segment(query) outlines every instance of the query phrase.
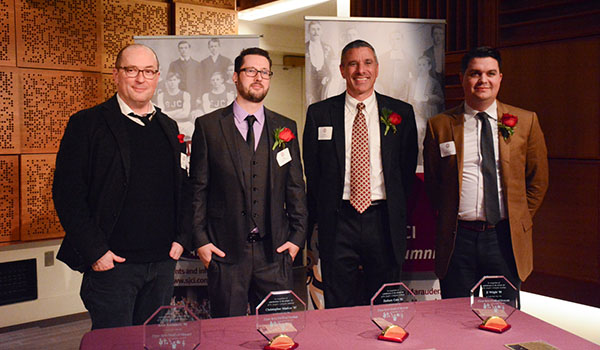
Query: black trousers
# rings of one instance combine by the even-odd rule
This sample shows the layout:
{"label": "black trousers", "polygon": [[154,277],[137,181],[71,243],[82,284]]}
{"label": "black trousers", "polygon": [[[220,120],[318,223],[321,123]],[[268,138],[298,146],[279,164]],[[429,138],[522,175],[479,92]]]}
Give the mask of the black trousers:
{"label": "black trousers", "polygon": [[92,329],[119,327],[143,324],[160,306],[169,305],[173,294],[174,282],[174,272],[176,261],[169,259],[164,261],[149,263],[115,263],[115,267],[111,270],[99,272],[91,270],[84,273],[80,294],[85,306],[89,312],[92,322]]}
{"label": "black trousers", "polygon": [[321,257],[323,278],[325,307],[330,308],[363,305],[369,304],[371,298],[384,283],[398,282],[400,278],[400,266],[396,263],[392,249],[387,207],[384,201],[372,206],[360,215],[350,204],[349,201],[344,201],[338,215],[334,243],[332,247],[324,247],[328,253]]}
{"label": "black trousers", "polygon": [[208,268],[208,286],[211,310],[211,318],[247,315],[248,305],[250,309],[250,314],[254,314],[257,305],[272,291],[289,290],[293,289],[292,259],[287,251],[280,254],[274,253],[273,262],[268,261],[265,252],[265,245],[271,246],[270,241],[260,241],[252,243],[246,243],[243,259],[234,265],[212,259]]}
{"label": "black trousers", "polygon": [[475,231],[464,228],[459,225],[455,241],[455,246],[446,276],[440,282],[442,298],[468,297],[472,288],[485,276],[494,275],[501,275],[507,278],[519,290],[521,282],[519,278],[513,253],[508,220],[502,220],[495,228],[482,231]]}

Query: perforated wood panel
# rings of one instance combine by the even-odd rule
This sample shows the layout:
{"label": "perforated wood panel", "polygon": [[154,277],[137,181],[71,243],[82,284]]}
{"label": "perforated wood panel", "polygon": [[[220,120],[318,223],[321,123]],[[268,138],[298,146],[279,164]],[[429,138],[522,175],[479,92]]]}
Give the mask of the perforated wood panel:
{"label": "perforated wood panel", "polygon": [[22,70],[20,74],[22,90],[21,95],[22,114],[21,123],[21,153],[41,153],[56,152],[68,118],[74,113],[82,109],[91,107],[101,102],[100,91],[101,73],[33,70]]}
{"label": "perforated wood panel", "polygon": [[235,0],[173,0],[173,2],[180,3],[184,3],[209,6],[235,10],[236,2]]}
{"label": "perforated wood panel", "polygon": [[80,0],[58,1],[36,0],[15,0],[17,26],[16,31],[18,66],[24,67],[62,68],[81,69],[97,71],[100,67],[99,42],[100,37],[99,0]]}
{"label": "perforated wood panel", "polygon": [[116,92],[116,87],[112,74],[102,74],[102,94],[103,100],[106,100],[113,96]]}
{"label": "perforated wood panel", "polygon": [[238,21],[236,11],[196,5],[180,3],[175,3],[175,35],[220,35],[237,34],[238,30]]}
{"label": "perforated wood panel", "polygon": [[10,156],[0,156],[0,242],[14,241],[19,239],[19,175],[18,156],[12,155]]}
{"label": "perforated wood panel", "polygon": [[102,62],[102,71],[106,73],[111,72],[116,56],[121,48],[128,44],[134,43],[133,36],[169,35],[169,29],[168,31],[169,4],[157,2],[128,0],[102,0],[103,33]]}
{"label": "perforated wood panel", "polygon": [[0,65],[12,66],[16,66],[16,59],[15,50],[16,52],[15,35],[14,10],[14,0],[4,0],[0,2]]}
{"label": "perforated wood panel", "polygon": [[56,154],[37,154],[33,155],[21,155],[21,240],[25,241],[60,237],[64,236],[64,232],[55,212],[51,190],[55,165]]}
{"label": "perforated wood panel", "polygon": [[15,154],[20,152],[20,145],[19,120],[20,111],[18,101],[18,72],[16,68],[0,67],[0,154]]}

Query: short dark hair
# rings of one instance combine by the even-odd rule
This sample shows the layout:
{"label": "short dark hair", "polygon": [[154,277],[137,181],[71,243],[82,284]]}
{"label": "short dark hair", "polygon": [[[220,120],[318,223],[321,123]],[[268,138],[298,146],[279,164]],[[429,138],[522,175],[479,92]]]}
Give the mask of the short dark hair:
{"label": "short dark hair", "polygon": [[187,44],[189,48],[190,46],[191,48],[191,44],[187,41],[183,40],[181,41],[179,41],[177,45],[178,49],[182,44]]}
{"label": "short dark hair", "polygon": [[365,41],[360,39],[358,39],[348,43],[343,49],[342,48],[340,65],[343,65],[344,61],[344,58],[346,54],[349,50],[362,47],[366,47],[372,50],[373,53],[375,57],[375,61],[378,62],[377,57],[375,50],[372,45]]}
{"label": "short dark hair", "polygon": [[159,62],[157,55],[153,49],[145,45],[141,44],[129,44],[122,48],[118,53],[115,62],[115,68],[121,67],[122,56],[127,49],[134,47],[142,47],[147,49],[151,52],[152,52],[155,58],[157,65],[157,69],[160,69]]}
{"label": "short dark hair", "polygon": [[248,55],[259,55],[264,57],[268,60],[269,64],[269,69],[271,69],[272,63],[272,61],[267,51],[257,47],[250,47],[252,48],[247,48],[243,49],[240,53],[235,59],[234,67],[234,71],[239,74],[241,68],[244,61],[244,57]]}
{"label": "short dark hair", "polygon": [[207,44],[208,47],[210,47],[210,43],[213,42],[217,43],[220,47],[221,45],[220,40],[217,38],[213,38],[209,39],[209,40]]}
{"label": "short dark hair", "polygon": [[433,38],[433,36],[435,29],[438,29],[442,31],[443,34],[444,32],[444,28],[443,26],[439,24],[432,25],[430,34]]}
{"label": "short dark hair", "polygon": [[461,73],[465,73],[468,66],[471,60],[475,58],[483,58],[490,57],[496,60],[498,63],[499,70],[501,67],[501,57],[500,53],[497,49],[486,46],[480,46],[482,47],[473,48],[462,57],[461,64]]}

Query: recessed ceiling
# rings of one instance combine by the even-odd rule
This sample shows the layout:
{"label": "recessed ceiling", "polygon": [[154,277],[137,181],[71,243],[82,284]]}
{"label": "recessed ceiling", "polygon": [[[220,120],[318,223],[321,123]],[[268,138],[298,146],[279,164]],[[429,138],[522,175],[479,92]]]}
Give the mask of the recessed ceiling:
{"label": "recessed ceiling", "polygon": [[272,16],[253,21],[244,21],[240,20],[240,22],[249,23],[274,25],[291,27],[304,28],[304,16],[337,16],[337,0],[329,0],[327,2],[312,6],[292,11],[282,14]]}

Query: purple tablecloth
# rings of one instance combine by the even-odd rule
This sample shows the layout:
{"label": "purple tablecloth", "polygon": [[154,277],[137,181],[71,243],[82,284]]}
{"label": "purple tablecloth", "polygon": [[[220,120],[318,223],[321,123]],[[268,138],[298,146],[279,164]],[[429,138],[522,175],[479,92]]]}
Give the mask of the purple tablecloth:
{"label": "purple tablecloth", "polygon": [[[360,307],[307,311],[306,329],[294,339],[300,344],[300,349],[403,349],[505,349],[505,344],[542,340],[560,349],[600,349],[600,347],[573,334],[556,327],[518,310],[507,320],[513,327],[504,333],[499,334],[478,329],[480,321],[470,309],[468,298],[416,302],[417,314],[406,329],[410,336],[401,344],[376,340],[379,330],[370,320],[369,307]],[[266,341],[255,329],[255,317],[249,316],[207,320],[201,322],[201,349],[262,349]],[[95,349],[117,350],[122,349],[142,349],[142,326],[95,330],[85,334],[81,342],[80,349],[88,350]]]}

